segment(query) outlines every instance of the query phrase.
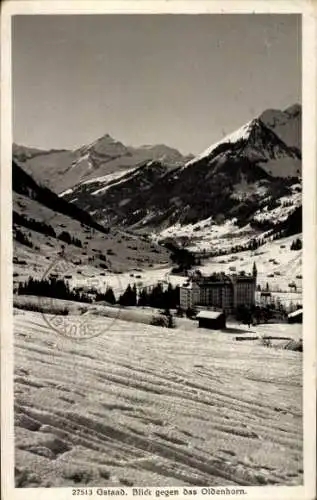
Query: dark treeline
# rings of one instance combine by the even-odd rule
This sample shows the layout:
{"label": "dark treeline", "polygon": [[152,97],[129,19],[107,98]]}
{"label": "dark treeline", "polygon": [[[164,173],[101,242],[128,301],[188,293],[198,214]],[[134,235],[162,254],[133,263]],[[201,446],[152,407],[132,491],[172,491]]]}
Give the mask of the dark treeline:
{"label": "dark treeline", "polygon": [[118,304],[125,306],[129,306],[152,307],[167,310],[176,308],[179,303],[179,286],[174,287],[169,283],[168,287],[164,290],[163,286],[159,283],[150,289],[145,287],[138,292],[135,285],[128,285],[124,293],[119,297]]}
{"label": "dark treeline", "polygon": [[20,294],[42,296],[61,299],[66,300],[70,300],[82,302],[92,302],[92,298],[87,294],[79,291],[75,289],[71,289],[68,283],[62,279],[53,278],[42,279],[38,280],[31,277],[24,283],[20,283],[18,286],[17,293]]}
{"label": "dark treeline", "polygon": [[254,324],[267,323],[271,320],[281,319],[286,320],[289,310],[281,303],[274,304],[274,302],[269,304],[263,305],[254,305],[249,307],[244,305],[240,305],[236,310],[235,315],[237,320],[245,324]]}
{"label": "dark treeline", "polygon": [[81,248],[82,247],[82,243],[80,239],[73,237],[66,231],[63,231],[58,237],[58,238],[68,244],[72,244],[76,246]]}
{"label": "dark treeline", "polygon": [[179,286],[174,287],[169,283],[168,287],[164,290],[161,284],[159,283],[151,289],[143,288],[140,292],[137,304],[139,306],[147,306],[167,310],[172,309],[176,309],[179,304]]}
{"label": "dark treeline", "polygon": [[291,236],[302,232],[302,206],[296,208],[294,212],[288,217],[287,221],[283,223],[285,227],[284,228],[283,236]]}
{"label": "dark treeline", "polygon": [[33,244],[31,240],[20,230],[16,227],[14,225],[14,236],[17,242],[29,247],[29,248],[33,248]]}
{"label": "dark treeline", "polygon": [[115,295],[112,288],[110,287],[108,287],[105,293],[102,293],[97,291],[95,296],[95,300],[98,301],[104,301],[109,303],[110,304],[116,304],[116,300]]}
{"label": "dark treeline", "polygon": [[167,240],[164,244],[167,249],[171,252],[170,257],[172,261],[177,267],[176,269],[180,272],[191,269],[193,265],[197,264],[197,260],[194,254],[187,249],[178,247],[175,243]]}
{"label": "dark treeline", "polygon": [[56,234],[55,231],[52,226],[43,222],[39,221],[37,221],[31,218],[27,218],[24,216],[14,211],[13,212],[13,223],[16,224],[20,225],[41,233],[47,236],[51,236],[55,238],[56,238]]}
{"label": "dark treeline", "polygon": [[291,250],[301,250],[302,248],[302,242],[298,237],[297,239],[293,241],[290,247]]}
{"label": "dark treeline", "polygon": [[258,323],[267,323],[272,317],[272,313],[268,307],[264,307],[256,306],[249,307],[242,305],[237,308],[236,313],[236,317],[237,321],[240,321],[245,324],[251,324],[255,322]]}
{"label": "dark treeline", "polygon": [[24,235],[22,231],[17,228],[16,225],[19,225],[24,227],[35,231],[50,237],[57,238],[62,241],[68,244],[72,244],[78,247],[82,248],[82,244],[81,240],[77,238],[70,235],[67,231],[63,231],[57,236],[54,228],[50,225],[40,221],[31,218],[27,218],[24,216],[14,211],[13,212],[13,223],[15,231],[15,239],[19,242],[23,244],[32,248],[32,242]]}
{"label": "dark treeline", "polygon": [[179,286],[173,287],[170,283],[165,291],[160,283],[150,289],[144,288],[138,291],[135,284],[132,286],[129,284],[124,292],[117,299],[112,288],[108,287],[105,292],[100,292],[93,288],[87,290],[71,288],[68,282],[61,278],[51,277],[38,280],[30,277],[27,281],[18,285],[17,292],[19,294],[43,296],[67,300],[71,300],[90,303],[95,301],[98,302],[103,301],[113,305],[118,304],[122,306],[136,306],[143,307],[147,306],[165,310],[176,309],[179,305]]}
{"label": "dark treeline", "polygon": [[137,292],[136,285],[133,285],[133,287],[129,284],[126,289],[120,296],[118,300],[118,303],[123,306],[136,306],[137,304]]}
{"label": "dark treeline", "polygon": [[[13,212],[13,224],[17,224],[21,226],[25,227],[50,237],[57,238],[56,232],[52,226],[41,221],[38,221],[32,218],[28,218],[14,211]],[[72,244],[78,247],[82,247],[82,243],[81,240],[72,236],[66,231],[62,231],[58,237],[61,240],[68,244]]]}

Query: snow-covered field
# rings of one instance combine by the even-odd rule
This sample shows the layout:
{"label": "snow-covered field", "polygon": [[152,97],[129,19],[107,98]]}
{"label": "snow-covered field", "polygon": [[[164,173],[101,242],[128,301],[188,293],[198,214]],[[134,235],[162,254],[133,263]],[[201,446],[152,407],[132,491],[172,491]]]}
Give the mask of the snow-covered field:
{"label": "snow-covered field", "polygon": [[[233,324],[227,333],[198,329],[195,324],[184,320],[179,328],[171,330],[101,317],[89,316],[89,324],[99,335],[86,340],[74,341],[52,331],[39,313],[15,310],[15,415],[16,483],[20,486],[68,486],[73,485],[126,486],[229,485],[302,484],[302,353],[266,347],[257,342],[235,342],[236,333],[244,333],[244,328]],[[302,325],[265,325],[253,328],[251,333],[279,334],[297,338]],[[63,321],[79,321],[75,316],[66,316]]]}

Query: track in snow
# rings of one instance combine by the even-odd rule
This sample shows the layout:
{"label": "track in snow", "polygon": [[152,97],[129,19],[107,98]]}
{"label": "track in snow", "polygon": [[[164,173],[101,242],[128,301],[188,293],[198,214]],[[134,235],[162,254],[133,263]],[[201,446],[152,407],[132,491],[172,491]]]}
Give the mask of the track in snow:
{"label": "track in snow", "polygon": [[[68,340],[50,331],[40,314],[16,310],[15,323],[15,415],[16,481],[19,486],[66,486],[81,484],[113,486],[124,485],[152,486],[201,485],[229,485],[302,484],[302,468],[301,353],[272,349],[251,342],[236,343],[232,334],[202,330],[171,330],[119,321],[107,331],[108,318],[91,318],[105,332],[98,337],[78,342]],[[289,325],[293,330],[299,326]]]}

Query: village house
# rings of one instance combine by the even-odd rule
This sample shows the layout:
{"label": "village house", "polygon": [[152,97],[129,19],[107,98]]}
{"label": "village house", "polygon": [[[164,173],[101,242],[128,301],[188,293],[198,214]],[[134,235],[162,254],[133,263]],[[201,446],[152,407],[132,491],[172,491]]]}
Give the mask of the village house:
{"label": "village house", "polygon": [[209,276],[194,275],[180,287],[180,307],[184,310],[198,306],[207,306],[219,309],[227,313],[231,313],[241,305],[250,306],[255,304],[256,281],[257,275],[256,268],[254,266],[252,274],[241,273],[235,274],[215,273]]}
{"label": "village house", "polygon": [[288,314],[288,323],[302,323],[303,321],[303,309],[301,308],[297,310],[292,312],[293,313]]}
{"label": "village house", "polygon": [[224,312],[216,311],[200,311],[196,317],[197,321],[198,319],[198,324],[199,328],[215,329],[224,329],[226,326],[226,319],[225,314]]}

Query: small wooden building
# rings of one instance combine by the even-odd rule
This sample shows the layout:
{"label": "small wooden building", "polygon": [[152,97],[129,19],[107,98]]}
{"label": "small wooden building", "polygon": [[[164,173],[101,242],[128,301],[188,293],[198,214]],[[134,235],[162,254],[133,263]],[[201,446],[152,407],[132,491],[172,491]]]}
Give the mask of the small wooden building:
{"label": "small wooden building", "polygon": [[198,318],[198,324],[199,328],[216,329],[222,329],[226,327],[226,320],[225,313],[222,311],[200,311],[196,317],[197,320]]}
{"label": "small wooden building", "polygon": [[288,323],[302,323],[303,321],[303,309],[301,308],[289,314],[288,315]]}

